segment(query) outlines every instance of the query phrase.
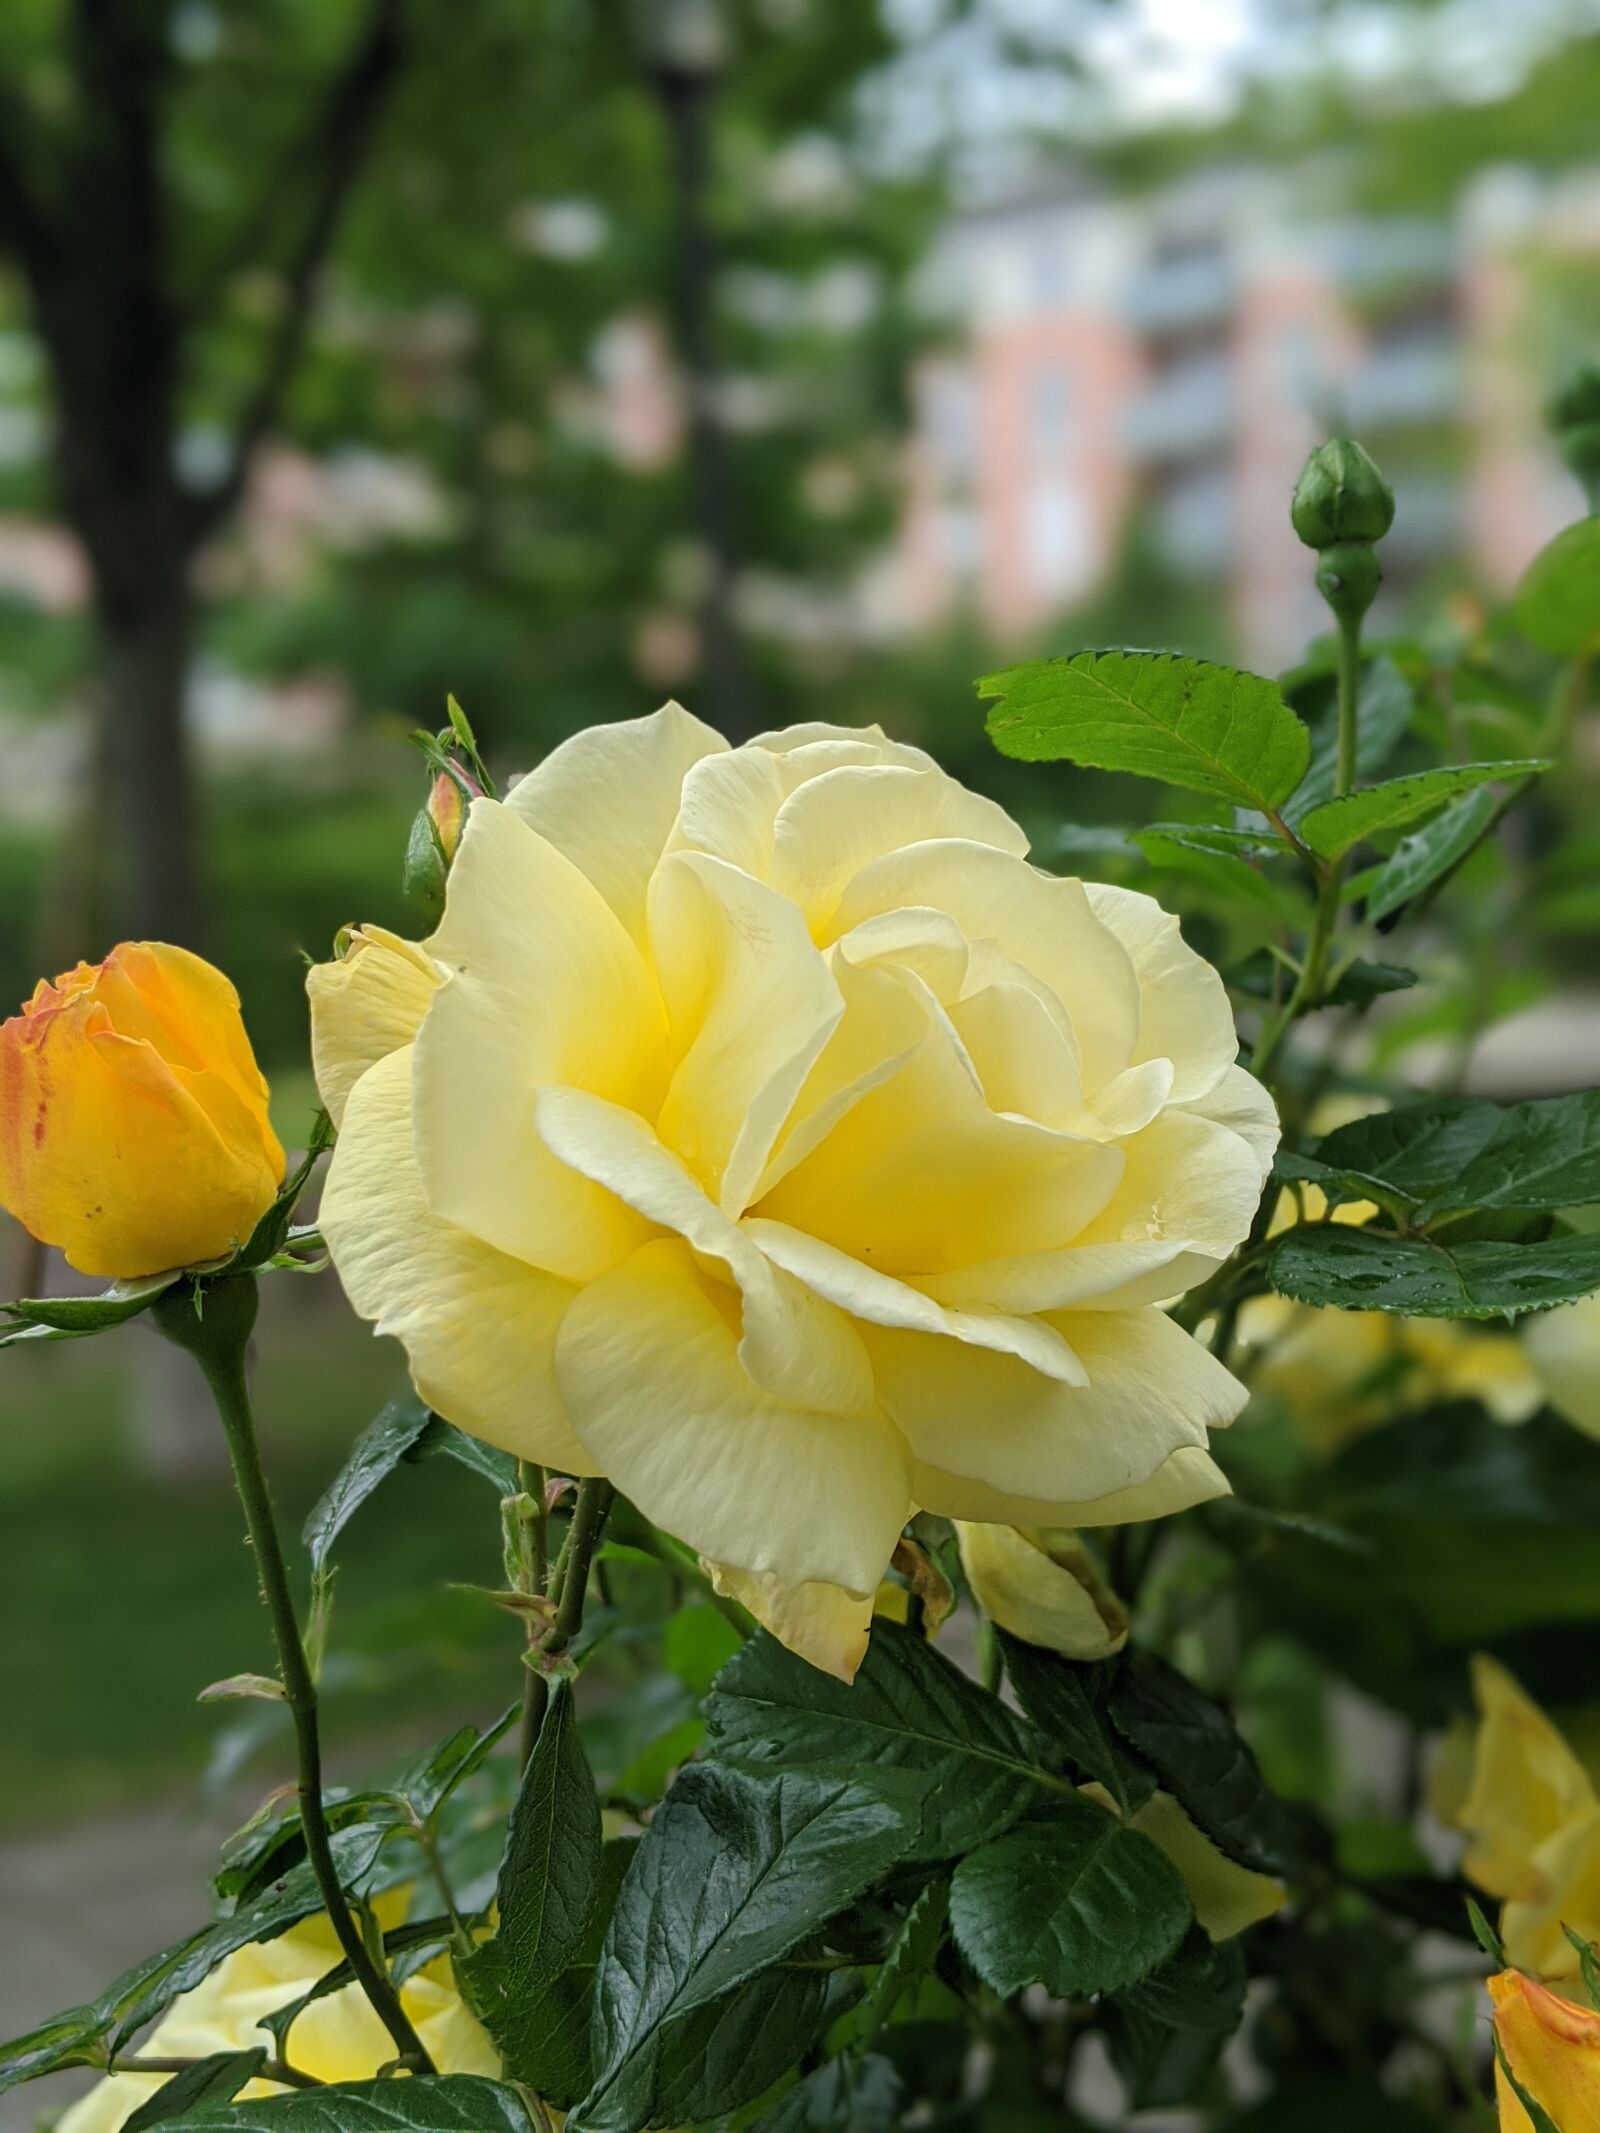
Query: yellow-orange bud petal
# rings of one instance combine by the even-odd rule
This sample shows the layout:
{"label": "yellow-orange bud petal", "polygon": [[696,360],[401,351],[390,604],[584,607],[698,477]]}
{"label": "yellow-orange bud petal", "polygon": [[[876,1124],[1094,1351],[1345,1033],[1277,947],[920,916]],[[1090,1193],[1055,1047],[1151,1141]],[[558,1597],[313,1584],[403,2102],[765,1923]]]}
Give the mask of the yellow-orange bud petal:
{"label": "yellow-orange bud petal", "polygon": [[1496,2034],[1506,2064],[1496,2068],[1501,2133],[1532,2133],[1532,2122],[1507,2077],[1506,2065],[1521,2088],[1567,2133],[1600,2125],[1600,2014],[1565,1999],[1519,1971],[1505,1971],[1491,1978],[1488,1985]]}
{"label": "yellow-orange bud petal", "polygon": [[71,1265],[88,1275],[131,1279],[223,1256],[246,1239],[272,1200],[285,1171],[285,1155],[267,1119],[267,1086],[254,1060],[234,988],[219,970],[185,950],[158,943],[123,943],[97,965],[81,964],[52,983],[42,982],[21,1012],[0,1026],[0,1201],[37,1239],[60,1248]]}

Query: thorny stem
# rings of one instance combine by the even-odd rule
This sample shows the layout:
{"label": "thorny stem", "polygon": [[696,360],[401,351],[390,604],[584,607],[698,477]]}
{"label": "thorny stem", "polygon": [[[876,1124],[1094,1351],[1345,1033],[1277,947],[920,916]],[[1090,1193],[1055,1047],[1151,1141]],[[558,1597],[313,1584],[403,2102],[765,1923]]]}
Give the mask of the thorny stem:
{"label": "thorny stem", "polygon": [[[202,2059],[184,2056],[140,2054],[117,2058],[109,2070],[116,2074],[180,2074],[205,2063]],[[325,2085],[321,2080],[279,2059],[267,2059],[252,2078],[274,2082],[283,2086],[299,2089],[315,2089]]]}
{"label": "thorny stem", "polygon": [[[523,1499],[528,1508],[521,1514],[518,1589],[540,1598],[545,1594],[548,1578],[548,1508],[545,1493],[545,1472],[541,1465],[523,1460],[518,1467]],[[542,1720],[546,1694],[544,1679],[531,1664],[525,1665],[520,1736],[520,1767],[526,1767],[533,1753]],[[538,1638],[538,1622],[531,1613],[525,1620],[530,1659]]]}
{"label": "thorny stem", "polygon": [[281,1681],[294,1723],[298,1763],[298,1795],[308,1860],[348,1965],[395,2044],[401,2064],[414,2071],[434,2072],[430,2056],[405,2012],[391,1977],[369,1950],[340,1883],[323,1808],[317,1696],[294,1609],[286,1567],[256,1436],[246,1374],[246,1347],[257,1309],[256,1283],[250,1275],[235,1275],[192,1291],[183,1284],[161,1297],[153,1314],[165,1335],[193,1355],[206,1379],[221,1420],[277,1650]]}
{"label": "thorny stem", "polygon": [[591,1477],[580,1482],[566,1539],[549,1581],[555,1608],[554,1619],[531,1646],[526,1658],[529,1686],[525,1690],[523,1712],[524,1766],[536,1741],[548,1702],[550,1664],[567,1651],[582,1625],[591,1568],[615,1495],[613,1487],[601,1477]]}

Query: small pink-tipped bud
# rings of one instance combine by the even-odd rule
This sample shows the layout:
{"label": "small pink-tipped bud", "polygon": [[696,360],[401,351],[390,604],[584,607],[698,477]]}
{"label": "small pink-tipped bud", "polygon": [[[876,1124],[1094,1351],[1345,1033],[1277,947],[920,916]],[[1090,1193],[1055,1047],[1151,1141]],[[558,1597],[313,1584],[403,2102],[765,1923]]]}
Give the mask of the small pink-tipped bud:
{"label": "small pink-tipped bud", "polygon": [[476,777],[457,761],[435,772],[426,803],[414,819],[408,843],[404,873],[407,892],[433,915],[442,909],[448,871],[460,844],[471,799],[482,796],[483,787]]}

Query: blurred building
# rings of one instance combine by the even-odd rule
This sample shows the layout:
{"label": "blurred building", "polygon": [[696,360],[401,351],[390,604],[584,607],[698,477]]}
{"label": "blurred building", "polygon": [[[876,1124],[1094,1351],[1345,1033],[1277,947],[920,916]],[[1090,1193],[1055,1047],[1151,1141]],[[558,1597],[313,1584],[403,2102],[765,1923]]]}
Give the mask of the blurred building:
{"label": "blurred building", "polygon": [[1288,498],[1306,453],[1323,435],[1349,430],[1371,448],[1395,485],[1399,511],[1383,555],[1392,604],[1436,563],[1463,562],[1493,591],[1506,588],[1543,540],[1574,514],[1578,496],[1541,437],[1539,407],[1556,357],[1537,332],[1535,288],[1549,258],[1600,254],[1600,169],[1543,182],[1520,170],[1483,173],[1445,219],[1331,215],[1314,204],[1336,190],[1327,170],[1212,168],[1138,200],[1083,195],[1023,201],[963,217],[949,228],[928,271],[930,299],[958,325],[953,343],[918,366],[906,517],[885,600],[913,630],[969,608],[1001,643],[1022,641],[1102,587],[1139,513],[1158,556],[1178,575],[1225,591],[1246,660],[1281,665],[1322,623],[1309,575],[1287,527]]}

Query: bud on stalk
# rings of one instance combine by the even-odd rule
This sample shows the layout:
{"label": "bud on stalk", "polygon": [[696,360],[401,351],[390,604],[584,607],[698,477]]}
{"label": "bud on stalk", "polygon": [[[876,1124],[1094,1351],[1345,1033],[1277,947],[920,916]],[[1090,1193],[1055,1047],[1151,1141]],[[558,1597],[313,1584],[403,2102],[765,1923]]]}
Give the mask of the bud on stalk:
{"label": "bud on stalk", "polygon": [[1316,580],[1320,593],[1341,624],[1358,624],[1376,597],[1382,574],[1373,546],[1391,527],[1395,510],[1393,492],[1370,456],[1352,439],[1330,439],[1311,454],[1297,484],[1291,508],[1292,524],[1301,542],[1319,552]]}

